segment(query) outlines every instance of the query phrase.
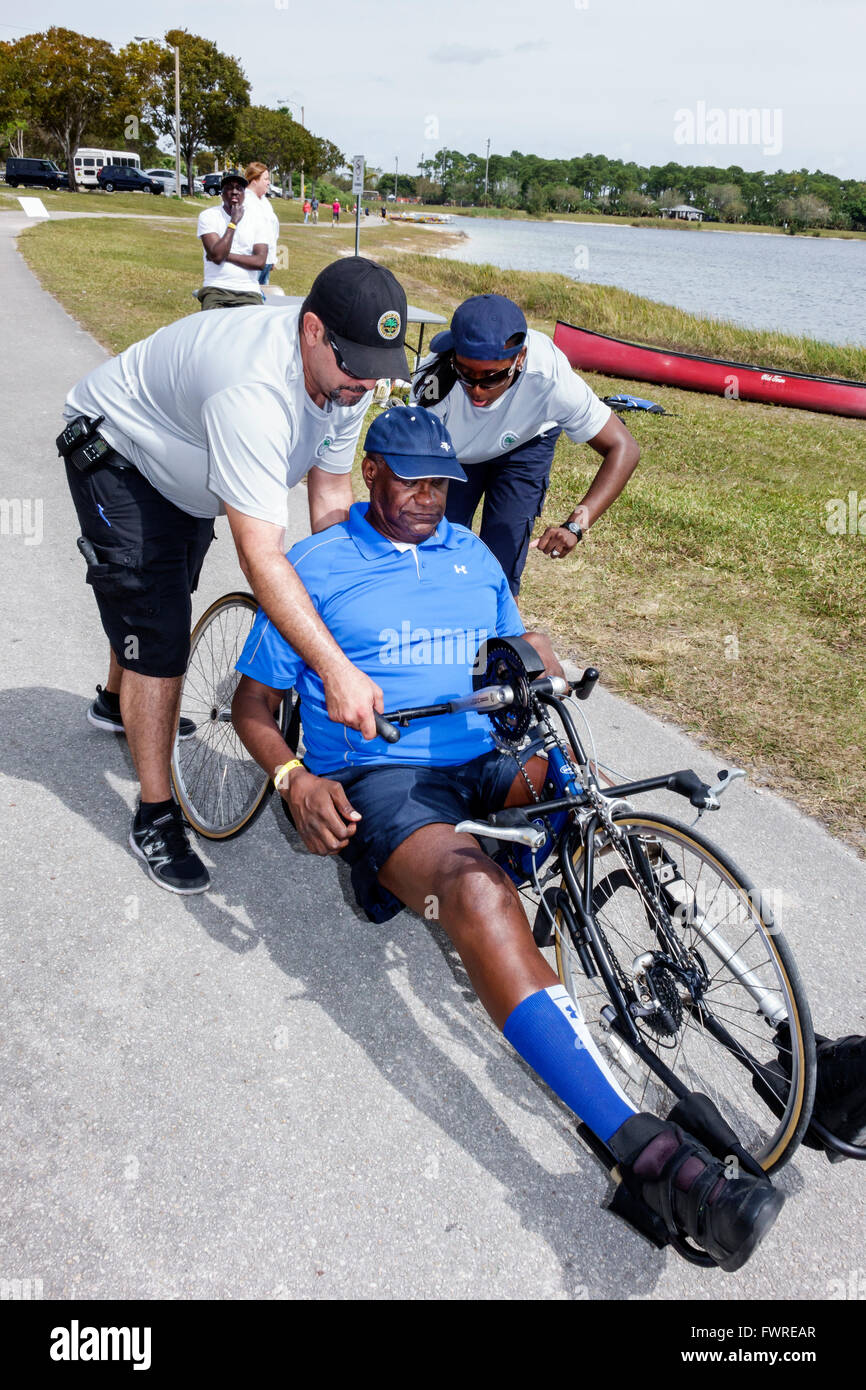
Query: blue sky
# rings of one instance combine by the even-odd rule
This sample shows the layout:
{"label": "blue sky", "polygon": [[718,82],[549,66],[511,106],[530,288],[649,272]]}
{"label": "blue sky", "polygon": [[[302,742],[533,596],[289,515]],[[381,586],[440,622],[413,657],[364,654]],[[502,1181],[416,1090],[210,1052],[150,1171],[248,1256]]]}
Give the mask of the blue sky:
{"label": "blue sky", "polygon": [[[592,151],[644,163],[686,162],[739,165],[749,169],[818,167],[842,177],[866,178],[864,55],[866,51],[866,4],[861,0],[534,0],[283,0],[190,0],[110,4],[103,0],[36,0],[26,16],[7,7],[0,32],[4,39],[59,24],[121,44],[137,33],[160,35],[175,25],[203,35],[239,59],[251,83],[253,101],[270,105],[289,97],[304,105],[307,126],[337,143],[347,155],[363,152],[371,165],[410,172],[441,145],[482,154],[489,136],[493,152],[530,151],[556,158]],[[700,103],[706,113],[758,107],[774,134],[769,157],[758,144],[725,143],[677,143],[683,112],[698,112]],[[715,133],[729,136],[732,123],[716,118]]]}

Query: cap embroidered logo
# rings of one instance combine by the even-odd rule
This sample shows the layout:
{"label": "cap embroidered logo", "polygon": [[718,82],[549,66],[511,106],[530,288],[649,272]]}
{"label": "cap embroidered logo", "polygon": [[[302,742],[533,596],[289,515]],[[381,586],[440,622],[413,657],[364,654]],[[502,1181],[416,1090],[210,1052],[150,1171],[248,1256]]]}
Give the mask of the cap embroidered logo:
{"label": "cap embroidered logo", "polygon": [[387,341],[391,341],[399,335],[401,327],[401,317],[398,311],[394,310],[389,310],[382,314],[379,319],[377,325],[377,329],[380,336]]}

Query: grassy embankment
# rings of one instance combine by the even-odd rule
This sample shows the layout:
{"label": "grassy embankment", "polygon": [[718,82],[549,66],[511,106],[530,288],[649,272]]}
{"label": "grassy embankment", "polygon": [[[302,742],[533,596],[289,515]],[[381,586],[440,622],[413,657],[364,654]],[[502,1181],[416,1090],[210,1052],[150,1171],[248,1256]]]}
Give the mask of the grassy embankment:
{"label": "grassy embankment", "polygon": [[[658,400],[673,416],[628,416],[642,449],[642,463],[622,497],[565,564],[530,555],[522,596],[525,618],[555,631],[562,651],[599,664],[606,682],[637,702],[698,733],[760,781],[783,790],[862,849],[866,847],[866,700],[864,694],[866,631],[866,536],[827,532],[828,504],[832,498],[866,497],[866,430],[861,422],[587,375],[598,394],[630,389]],[[398,273],[412,301],[447,313],[466,295],[496,289],[522,302],[532,325],[551,333],[556,316],[622,336],[778,366],[865,378],[866,351],[734,329],[606,287],[575,283],[560,276],[510,272],[412,253],[436,246],[438,235],[392,224],[386,236],[366,244]],[[42,224],[20,240],[23,252],[44,283],[90,331],[114,351],[189,310],[201,264],[188,227],[112,222]],[[352,244],[350,229],[288,229],[289,268],[274,276],[287,293],[302,292],[323,263]],[[562,438],[558,446],[545,518],[566,515],[594,475],[595,454]],[[642,770],[654,770],[651,749]]]}
{"label": "grassy embankment", "polygon": [[[115,353],[177,318],[199,310],[191,292],[202,283],[202,250],[195,234],[195,218],[203,205],[193,203],[187,216],[179,212],[173,221],[94,219],[72,219],[38,224],[19,239],[21,250],[48,290],[105,346]],[[337,229],[322,220],[318,226],[298,226],[293,207],[274,201],[278,213],[286,212],[277,249],[286,252],[288,268],[273,270],[270,282],[290,295],[304,293],[319,270],[339,252],[348,253],[354,249],[354,224],[342,223]],[[448,235],[403,224],[377,224],[361,231],[362,250],[445,245]],[[140,211],[144,195],[117,195],[111,200],[110,212],[122,197],[133,202],[132,211]],[[161,202],[160,196],[146,203],[146,210]],[[72,202],[80,195],[64,195]]]}

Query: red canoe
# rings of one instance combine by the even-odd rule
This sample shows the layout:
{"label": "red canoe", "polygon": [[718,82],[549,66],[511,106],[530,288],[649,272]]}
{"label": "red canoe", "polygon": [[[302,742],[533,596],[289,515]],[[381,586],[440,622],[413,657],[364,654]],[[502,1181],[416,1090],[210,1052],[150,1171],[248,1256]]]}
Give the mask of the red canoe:
{"label": "red canoe", "polygon": [[848,380],[772,370],[730,361],[670,351],[666,349],[631,343],[557,321],[553,340],[574,368],[596,371],[613,376],[668,385],[743,399],[862,418],[866,418],[866,384]]}

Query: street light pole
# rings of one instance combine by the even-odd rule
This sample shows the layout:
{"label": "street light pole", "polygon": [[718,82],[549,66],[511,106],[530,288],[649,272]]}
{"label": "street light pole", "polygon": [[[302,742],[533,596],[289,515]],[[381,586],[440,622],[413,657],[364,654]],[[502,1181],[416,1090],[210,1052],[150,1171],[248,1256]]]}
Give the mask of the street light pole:
{"label": "street light pole", "polygon": [[180,65],[179,46],[174,46],[175,58],[175,153],[176,175],[176,196],[181,197],[181,153],[180,130]]}
{"label": "street light pole", "polygon": [[168,43],[153,36],[143,36],[135,35],[135,40],[139,42],[151,41],[163,44],[174,49],[175,59],[175,163],[176,183],[175,196],[181,198],[181,178],[180,125],[180,64],[179,47]]}
{"label": "street light pole", "polygon": [[[295,99],[278,99],[280,105],[286,106],[291,109],[292,104],[300,107],[301,117],[300,125],[305,129],[305,108],[303,104]],[[305,193],[304,162],[302,157],[300,172],[300,200],[304,200]]]}
{"label": "street light pole", "polygon": [[485,170],[485,178],[484,191],[485,207],[488,203],[488,183],[489,161],[491,139],[487,138],[487,146]]}
{"label": "street light pole", "polygon": [[397,201],[398,187],[398,156],[395,156],[395,181],[394,192],[395,202]]}

